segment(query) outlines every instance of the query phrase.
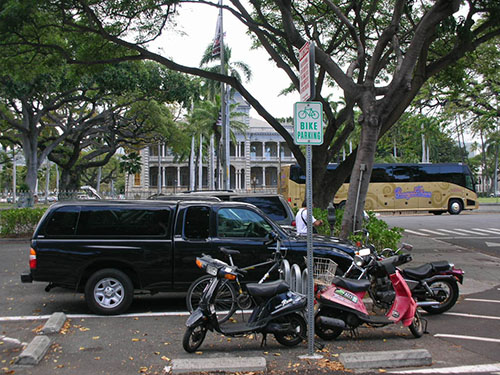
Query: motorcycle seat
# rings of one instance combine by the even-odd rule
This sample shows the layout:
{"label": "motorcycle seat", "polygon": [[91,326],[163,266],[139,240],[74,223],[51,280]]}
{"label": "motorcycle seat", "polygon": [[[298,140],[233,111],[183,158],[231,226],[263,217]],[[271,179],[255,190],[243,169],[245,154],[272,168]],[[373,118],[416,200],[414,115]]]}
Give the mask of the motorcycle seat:
{"label": "motorcycle seat", "polygon": [[435,274],[436,273],[448,270],[451,268],[449,263],[446,261],[435,262],[427,263],[423,265],[416,267],[406,268],[402,271],[404,276],[414,280],[419,280],[427,278]]}
{"label": "motorcycle seat", "polygon": [[451,264],[447,261],[440,261],[436,262],[432,262],[431,264],[436,272],[441,272],[451,270]]}
{"label": "motorcycle seat", "polygon": [[338,286],[353,292],[360,292],[368,290],[371,284],[369,280],[363,279],[357,280],[359,279],[350,279],[339,277],[334,277],[332,283]]}
{"label": "motorcycle seat", "polygon": [[281,280],[278,280],[261,284],[257,283],[247,283],[247,289],[249,294],[255,297],[270,297],[282,293],[289,291],[289,286],[285,281]]}

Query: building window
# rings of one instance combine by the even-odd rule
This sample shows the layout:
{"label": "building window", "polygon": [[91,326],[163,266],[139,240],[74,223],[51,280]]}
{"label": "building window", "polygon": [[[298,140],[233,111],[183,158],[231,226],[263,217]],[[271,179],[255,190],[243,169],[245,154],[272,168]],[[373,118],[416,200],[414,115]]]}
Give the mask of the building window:
{"label": "building window", "polygon": [[141,184],[141,175],[140,173],[136,173],[134,176],[134,185],[136,186],[140,186]]}

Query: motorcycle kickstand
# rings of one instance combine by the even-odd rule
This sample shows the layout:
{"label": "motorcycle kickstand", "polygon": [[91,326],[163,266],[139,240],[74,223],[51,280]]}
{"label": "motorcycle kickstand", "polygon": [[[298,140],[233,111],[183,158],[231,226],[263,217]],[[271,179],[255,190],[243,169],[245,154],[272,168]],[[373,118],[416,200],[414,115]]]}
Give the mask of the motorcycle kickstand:
{"label": "motorcycle kickstand", "polygon": [[423,329],[424,327],[423,332],[425,334],[429,334],[429,333],[427,329],[428,324],[428,320],[424,318],[421,317],[420,320],[421,318],[423,325],[424,323]]}
{"label": "motorcycle kickstand", "polygon": [[263,348],[267,346],[267,333],[262,333],[263,336],[262,339],[260,346],[260,348]]}

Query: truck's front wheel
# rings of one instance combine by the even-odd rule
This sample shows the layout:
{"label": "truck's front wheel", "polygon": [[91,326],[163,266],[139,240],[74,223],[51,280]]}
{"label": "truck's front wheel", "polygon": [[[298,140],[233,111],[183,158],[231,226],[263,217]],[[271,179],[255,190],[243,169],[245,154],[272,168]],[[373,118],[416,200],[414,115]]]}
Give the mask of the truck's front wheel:
{"label": "truck's front wheel", "polygon": [[120,314],[127,310],[132,302],[134,289],[130,278],[123,272],[119,270],[110,268],[100,270],[91,275],[86,284],[85,289],[85,298],[88,306],[92,312],[101,315],[113,315]]}

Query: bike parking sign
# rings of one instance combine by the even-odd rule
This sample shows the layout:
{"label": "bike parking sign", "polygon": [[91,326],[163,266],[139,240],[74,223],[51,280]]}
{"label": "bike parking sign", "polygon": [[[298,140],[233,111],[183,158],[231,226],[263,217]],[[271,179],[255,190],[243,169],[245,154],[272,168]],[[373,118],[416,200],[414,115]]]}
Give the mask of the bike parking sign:
{"label": "bike parking sign", "polygon": [[321,145],[323,142],[323,121],[322,102],[297,102],[294,106],[294,142],[298,145]]}

